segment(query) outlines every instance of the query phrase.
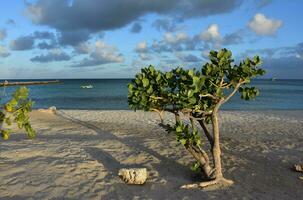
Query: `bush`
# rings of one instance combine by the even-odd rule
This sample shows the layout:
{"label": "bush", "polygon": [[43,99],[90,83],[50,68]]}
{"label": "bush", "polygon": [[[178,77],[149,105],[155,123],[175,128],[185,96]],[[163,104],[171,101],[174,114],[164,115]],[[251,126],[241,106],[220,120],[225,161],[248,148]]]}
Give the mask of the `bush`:
{"label": "bush", "polygon": [[12,125],[12,123],[16,123],[17,124],[19,129],[24,129],[27,133],[28,137],[31,138],[35,137],[35,132],[31,126],[30,122],[29,121],[29,113],[31,110],[33,103],[32,101],[28,99],[28,90],[26,87],[22,87],[18,89],[17,89],[12,96],[12,97],[8,102],[4,104],[3,108],[0,111],[0,129],[2,138],[5,140],[9,139],[10,134],[11,130],[2,126],[5,124],[8,126]]}
{"label": "bush", "polygon": [[[218,116],[218,112],[222,105],[226,102],[237,92],[241,92],[241,98],[245,100],[250,100],[255,98],[259,93],[257,88],[247,86],[252,78],[262,75],[266,72],[258,67],[261,63],[260,57],[256,56],[252,59],[248,58],[242,61],[237,65],[233,63],[231,50],[223,49],[219,51],[210,51],[209,56],[210,61],[203,66],[201,70],[192,69],[186,70],[179,67],[168,72],[164,72],[157,70],[152,66],[143,69],[136,75],[134,80],[128,86],[129,91],[128,96],[128,102],[131,109],[135,110],[154,111],[158,112],[163,124],[163,119],[164,111],[174,113],[176,121],[174,126],[169,129],[176,134],[176,138],[195,159],[197,161],[192,168],[202,171],[209,181],[194,185],[204,187],[215,184],[230,184],[233,182],[225,179],[222,174],[220,140]],[[202,148],[201,135],[196,127],[195,120],[200,125],[203,131],[204,135],[210,143],[212,162],[206,151]],[[183,120],[180,120],[180,115],[189,119],[190,124],[185,124]]]}

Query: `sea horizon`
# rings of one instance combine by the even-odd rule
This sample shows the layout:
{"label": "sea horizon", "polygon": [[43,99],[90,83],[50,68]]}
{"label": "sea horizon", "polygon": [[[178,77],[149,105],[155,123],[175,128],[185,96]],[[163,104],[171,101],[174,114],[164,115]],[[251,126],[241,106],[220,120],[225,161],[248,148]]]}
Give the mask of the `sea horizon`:
{"label": "sea horizon", "polygon": [[[110,78],[104,79],[98,78],[100,79],[8,79],[8,81],[20,81],[59,80],[61,83],[45,85],[31,85],[27,87],[30,89],[30,97],[35,103],[33,109],[47,108],[53,106],[59,109],[92,110],[130,110],[128,106],[127,97],[128,90],[127,85],[131,82],[132,78],[118,78],[114,79]],[[303,110],[303,79],[255,79],[251,81],[251,86],[255,86],[260,89],[260,94],[254,101],[247,101],[240,99],[239,93],[222,107],[223,110]],[[3,102],[8,99],[17,86],[0,88],[0,97]],[[92,85],[93,88],[89,89],[84,89],[80,87],[84,85]],[[0,82],[5,80],[0,80]]]}

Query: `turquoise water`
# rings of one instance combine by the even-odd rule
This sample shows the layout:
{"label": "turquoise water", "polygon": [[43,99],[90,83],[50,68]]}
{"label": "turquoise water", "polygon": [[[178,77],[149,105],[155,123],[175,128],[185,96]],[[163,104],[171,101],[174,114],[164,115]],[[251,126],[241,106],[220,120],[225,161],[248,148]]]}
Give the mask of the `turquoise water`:
{"label": "turquoise water", "polygon": [[[130,79],[74,79],[70,80],[61,80],[62,84],[41,85],[29,86],[31,99],[35,102],[34,108],[46,108],[51,106],[55,106],[60,109],[95,109],[106,110],[113,109],[117,110],[124,109],[128,109],[127,98],[127,85],[130,81]],[[245,101],[240,99],[238,95],[233,97],[230,101],[223,106],[223,109],[230,110],[270,110],[293,109],[303,109],[303,80],[278,80],[274,81],[268,80],[254,80],[252,84],[260,89],[260,95],[255,101]],[[5,101],[10,95],[12,91],[16,89],[15,87],[7,87],[4,92],[2,87],[0,90],[1,102]],[[91,89],[81,89],[80,85],[91,85],[95,86]]]}

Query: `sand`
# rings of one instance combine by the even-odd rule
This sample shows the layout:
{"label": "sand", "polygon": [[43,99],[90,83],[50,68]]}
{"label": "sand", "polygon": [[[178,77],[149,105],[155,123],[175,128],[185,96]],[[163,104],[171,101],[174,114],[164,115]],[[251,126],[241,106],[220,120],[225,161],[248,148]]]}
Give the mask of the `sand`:
{"label": "sand", "polygon": [[[296,172],[292,169],[294,164],[303,163],[303,111],[297,111],[224,111],[220,113],[221,123],[223,167],[226,178],[234,180],[235,184],[228,188],[222,190],[208,191],[197,189],[190,190],[180,189],[181,185],[200,181],[199,175],[191,171],[189,167],[193,161],[192,157],[175,140],[174,135],[168,133],[158,126],[159,121],[156,113],[151,113],[127,111],[95,111],[59,110],[57,115],[48,112],[34,111],[31,116],[33,125],[38,134],[36,139],[27,139],[24,133],[20,131],[12,135],[9,141],[0,141],[0,199],[168,199],[303,199],[303,186],[302,173]],[[127,185],[117,176],[119,168],[132,168],[134,167],[146,167],[149,175],[147,182],[143,185]],[[168,115],[164,122],[169,123],[173,122],[173,117]]]}

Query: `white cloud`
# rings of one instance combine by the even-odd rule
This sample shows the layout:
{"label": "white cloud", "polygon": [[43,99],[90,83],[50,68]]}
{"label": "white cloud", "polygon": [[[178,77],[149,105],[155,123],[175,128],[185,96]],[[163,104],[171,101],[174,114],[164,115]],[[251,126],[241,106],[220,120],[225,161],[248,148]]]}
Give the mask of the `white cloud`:
{"label": "white cloud", "polygon": [[143,41],[143,42],[138,43],[135,49],[135,52],[138,53],[139,58],[142,60],[151,60],[153,58],[150,54],[148,47],[147,42]]}
{"label": "white cloud", "polygon": [[208,30],[203,31],[200,35],[200,39],[206,42],[212,42],[221,40],[221,36],[219,32],[219,28],[217,24],[212,24],[206,29]]}
{"label": "white cloud", "polygon": [[117,48],[113,46],[108,45],[102,41],[101,40],[97,40],[95,44],[95,52],[92,54],[94,58],[105,61],[110,62],[115,62],[120,63],[124,61],[123,57],[121,54],[117,54]]}
{"label": "white cloud", "polygon": [[282,25],[283,24],[281,20],[277,20],[268,18],[264,15],[259,13],[258,12],[248,24],[249,28],[259,35],[274,35],[276,32]]}
{"label": "white cloud", "polygon": [[5,58],[3,57],[8,57],[10,54],[5,47],[0,44],[0,57]]}
{"label": "white cloud", "polygon": [[45,63],[57,61],[67,61],[71,59],[71,58],[68,54],[64,52],[60,49],[52,49],[46,54],[42,54],[34,57],[30,59],[32,62],[36,62]]}
{"label": "white cloud", "polygon": [[89,58],[85,58],[78,63],[77,63],[71,66],[73,67],[85,67],[101,65],[111,63],[120,63],[124,62],[124,58],[122,54],[118,53],[118,49],[114,46],[109,45],[105,43],[105,42],[101,40],[97,40],[94,44],[80,44],[82,45],[77,47],[80,49],[76,49],[75,48],[76,52],[84,54],[89,54]]}
{"label": "white cloud", "polygon": [[179,43],[183,41],[186,41],[188,38],[187,34],[182,32],[180,32],[175,34],[169,33],[165,33],[164,35],[164,39],[167,43],[174,44]]}
{"label": "white cloud", "polygon": [[153,58],[150,54],[144,53],[139,53],[139,56],[141,60],[152,60]]}
{"label": "white cloud", "polygon": [[135,49],[136,52],[139,53],[146,53],[148,49],[147,47],[147,43],[144,41],[139,43],[138,43]]}

